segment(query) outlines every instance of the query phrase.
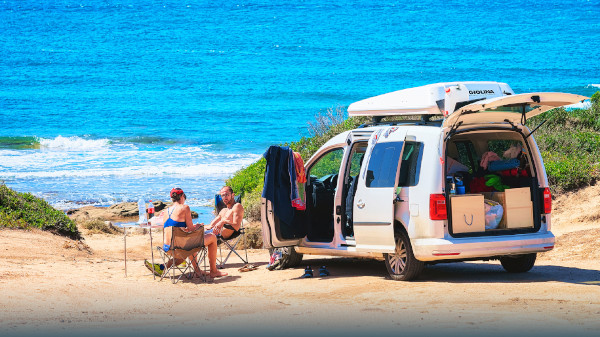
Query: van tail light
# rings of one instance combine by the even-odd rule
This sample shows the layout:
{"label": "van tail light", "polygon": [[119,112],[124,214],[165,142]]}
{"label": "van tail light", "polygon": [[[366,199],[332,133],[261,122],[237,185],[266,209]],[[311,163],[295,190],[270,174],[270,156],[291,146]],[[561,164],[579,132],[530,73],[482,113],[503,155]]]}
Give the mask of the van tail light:
{"label": "van tail light", "polygon": [[447,220],[447,214],[446,199],[443,194],[430,194],[430,220]]}
{"label": "van tail light", "polygon": [[543,192],[543,198],[544,210],[544,214],[549,214],[551,213],[552,205],[552,198],[550,190],[548,187],[546,187]]}

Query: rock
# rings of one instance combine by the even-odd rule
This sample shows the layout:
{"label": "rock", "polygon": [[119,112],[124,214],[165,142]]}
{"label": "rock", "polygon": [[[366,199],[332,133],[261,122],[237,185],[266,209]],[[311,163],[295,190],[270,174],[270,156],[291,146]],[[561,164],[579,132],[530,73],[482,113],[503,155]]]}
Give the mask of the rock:
{"label": "rock", "polygon": [[[130,221],[134,221],[138,216],[138,209],[137,202],[124,202],[107,207],[85,206],[81,208],[69,210],[68,209],[67,214],[73,221],[80,222],[97,219],[105,221],[121,221],[125,222]],[[156,214],[169,206],[165,203],[161,201],[153,201]],[[192,211],[192,218],[197,218],[199,213]]]}

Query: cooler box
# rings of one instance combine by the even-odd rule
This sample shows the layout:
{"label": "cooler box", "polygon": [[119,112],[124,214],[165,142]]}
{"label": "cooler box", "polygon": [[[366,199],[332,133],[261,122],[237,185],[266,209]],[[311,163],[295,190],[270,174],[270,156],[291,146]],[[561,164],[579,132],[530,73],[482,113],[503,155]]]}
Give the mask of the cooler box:
{"label": "cooler box", "polygon": [[452,233],[458,233],[481,232],[485,231],[485,219],[484,196],[481,194],[466,194],[462,195],[453,195],[450,197],[450,201],[452,220]]}
{"label": "cooler box", "polygon": [[498,228],[506,228],[508,229],[533,227],[533,205],[531,199],[531,194],[529,186],[522,188],[505,189],[505,192],[483,192],[485,198],[499,202],[504,208],[504,214]]}

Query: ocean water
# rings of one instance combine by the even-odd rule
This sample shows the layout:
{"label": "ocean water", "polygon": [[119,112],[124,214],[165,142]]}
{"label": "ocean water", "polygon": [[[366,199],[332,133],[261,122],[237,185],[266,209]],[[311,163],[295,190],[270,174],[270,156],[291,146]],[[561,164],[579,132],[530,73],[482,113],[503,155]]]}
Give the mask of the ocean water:
{"label": "ocean water", "polygon": [[560,91],[589,95],[600,89],[600,2],[595,0],[564,0],[502,2],[477,0],[444,2],[432,1],[303,1],[55,0],[0,0],[0,180],[11,188],[43,197],[57,208],[66,209],[88,205],[106,205],[140,198],[166,200],[171,186],[182,186],[203,221],[210,220],[210,201],[228,176],[259,158],[269,145],[293,141],[308,135],[307,123],[329,108],[346,107],[354,101],[395,90],[442,81],[487,80],[508,82],[516,92],[539,91]]}

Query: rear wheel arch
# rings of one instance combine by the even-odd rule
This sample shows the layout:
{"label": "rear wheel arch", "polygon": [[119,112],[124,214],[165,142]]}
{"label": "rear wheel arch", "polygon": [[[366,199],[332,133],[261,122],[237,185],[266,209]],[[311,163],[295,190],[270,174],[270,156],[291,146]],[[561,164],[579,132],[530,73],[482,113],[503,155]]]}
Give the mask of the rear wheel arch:
{"label": "rear wheel arch", "polygon": [[394,253],[385,253],[384,256],[386,267],[391,278],[398,281],[410,281],[418,278],[424,267],[424,263],[415,258],[412,248],[412,244],[409,237],[408,232],[404,225],[400,221],[395,221],[394,226],[394,233],[396,245]]}

